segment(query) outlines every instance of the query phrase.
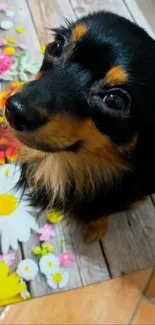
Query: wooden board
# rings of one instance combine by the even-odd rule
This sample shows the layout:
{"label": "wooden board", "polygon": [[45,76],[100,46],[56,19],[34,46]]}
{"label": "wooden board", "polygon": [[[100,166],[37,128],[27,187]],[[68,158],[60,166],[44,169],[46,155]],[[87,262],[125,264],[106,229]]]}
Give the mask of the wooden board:
{"label": "wooden board", "polygon": [[126,5],[133,19],[136,23],[142,27],[154,38],[155,38],[155,22],[154,18],[155,12],[155,2],[154,0],[150,0],[144,1],[146,0],[124,0],[124,2]]}
{"label": "wooden board", "polygon": [[151,200],[148,198],[147,202],[135,210],[120,214],[112,216],[110,222],[109,229],[108,233],[102,241],[104,251],[108,262],[112,277],[115,277],[130,273],[134,271],[140,270],[144,268],[154,264],[155,256],[155,210]]}
{"label": "wooden board", "polygon": [[[56,226],[57,237],[52,240],[55,250],[57,256],[60,252],[60,238],[64,235],[67,248],[73,250],[75,256],[75,260],[71,268],[69,284],[67,289],[70,289],[101,281],[124,274],[139,270],[154,264],[155,252],[155,208],[150,198],[147,203],[136,210],[127,213],[119,214],[110,218],[109,232],[101,242],[97,242],[89,246],[84,244],[80,229],[69,229],[60,224]],[[136,0],[95,0],[28,0],[7,0],[9,7],[16,11],[14,18],[8,18],[14,22],[15,26],[21,26],[25,27],[25,33],[20,35],[15,32],[15,28],[7,32],[0,32],[4,36],[8,35],[16,38],[17,40],[27,44],[31,58],[35,60],[41,56],[39,49],[41,44],[46,44],[52,40],[52,35],[50,29],[64,23],[64,17],[68,19],[73,20],[90,11],[101,9],[113,11],[131,20],[135,21],[145,28],[153,36],[155,26],[152,12],[155,6],[155,1],[148,0],[148,8],[144,0],[134,1]],[[33,296],[39,296],[55,292],[47,286],[44,275],[39,274],[30,284],[30,290]],[[32,248],[40,243],[37,235],[32,234],[30,240],[19,247],[17,263],[22,257],[20,256],[32,258],[38,262],[38,260],[32,253]],[[44,215],[39,218],[39,224],[41,225],[47,222]],[[3,84],[1,88],[5,89],[7,84]],[[0,0],[0,5],[4,1]]]}

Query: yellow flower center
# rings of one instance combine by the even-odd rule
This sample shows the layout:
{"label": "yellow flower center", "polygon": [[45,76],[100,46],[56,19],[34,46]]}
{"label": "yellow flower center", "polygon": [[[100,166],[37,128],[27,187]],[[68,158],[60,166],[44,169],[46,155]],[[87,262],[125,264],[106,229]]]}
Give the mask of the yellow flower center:
{"label": "yellow flower center", "polygon": [[18,202],[15,196],[11,194],[1,194],[0,197],[0,216],[5,216],[9,215],[14,212],[17,208],[18,204]]}
{"label": "yellow flower center", "polygon": [[29,271],[29,266],[25,266],[24,271],[27,271],[25,272]]}
{"label": "yellow flower center", "polygon": [[62,281],[63,277],[61,273],[55,273],[53,276],[53,281],[56,283],[60,283]]}
{"label": "yellow flower center", "polygon": [[48,262],[48,267],[52,267],[53,263],[52,265],[52,262]]}

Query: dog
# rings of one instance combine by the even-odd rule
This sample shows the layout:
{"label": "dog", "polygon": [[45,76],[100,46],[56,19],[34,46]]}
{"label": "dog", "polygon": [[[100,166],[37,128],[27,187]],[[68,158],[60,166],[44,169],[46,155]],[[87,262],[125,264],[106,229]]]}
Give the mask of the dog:
{"label": "dog", "polygon": [[26,84],[7,100],[5,114],[7,120],[13,133],[22,144],[20,153],[21,173],[19,184],[24,189],[31,187],[31,200],[34,206],[44,210],[52,207],[61,211],[67,216],[76,220],[84,225],[84,231],[85,241],[89,243],[102,237],[104,233],[104,221],[109,215],[132,208],[143,201],[145,197],[155,191],[155,157],[154,152],[155,130],[155,41],[140,27],[124,18],[109,12],[100,11],[88,15],[72,23],[67,22],[66,26],[54,30],[54,41],[47,45],[44,56],[42,65],[35,79]]}

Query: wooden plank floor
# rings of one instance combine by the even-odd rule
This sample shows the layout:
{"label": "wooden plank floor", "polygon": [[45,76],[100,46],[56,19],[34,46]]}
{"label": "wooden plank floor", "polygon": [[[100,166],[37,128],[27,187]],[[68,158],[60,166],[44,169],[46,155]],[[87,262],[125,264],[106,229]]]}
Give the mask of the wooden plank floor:
{"label": "wooden plank floor", "polygon": [[[65,235],[67,247],[72,249],[75,253],[75,261],[72,270],[72,276],[67,289],[83,286],[91,283],[103,281],[112,277],[116,277],[146,268],[154,264],[155,256],[155,219],[154,196],[148,198],[147,202],[136,210],[110,217],[109,223],[109,232],[101,242],[97,242],[89,246],[84,245],[80,229],[70,233],[68,229],[63,227],[63,224],[57,226],[56,230],[59,236]],[[147,0],[147,5],[144,0],[103,0],[40,0],[5,0],[9,7],[16,11],[15,17],[13,19],[15,26],[21,26],[25,27],[25,33],[21,35],[16,33],[14,28],[8,32],[0,32],[2,37],[9,35],[27,44],[31,58],[39,58],[39,44],[49,43],[52,38],[49,28],[58,26],[64,22],[64,17],[73,20],[90,11],[101,9],[109,10],[117,13],[133,21],[135,21],[142,26],[155,38],[155,25],[153,11],[155,12],[155,0]],[[32,296],[38,296],[54,292],[47,285],[43,277],[40,274],[30,285]],[[31,247],[38,243],[35,235],[32,235],[28,243],[22,245],[22,256],[19,249],[18,256],[32,257]],[[56,253],[60,252],[60,248],[56,240],[52,241],[56,248]],[[45,223],[45,215],[38,220],[40,224]],[[6,87],[3,83],[2,88]],[[1,4],[4,0],[0,0]]]}

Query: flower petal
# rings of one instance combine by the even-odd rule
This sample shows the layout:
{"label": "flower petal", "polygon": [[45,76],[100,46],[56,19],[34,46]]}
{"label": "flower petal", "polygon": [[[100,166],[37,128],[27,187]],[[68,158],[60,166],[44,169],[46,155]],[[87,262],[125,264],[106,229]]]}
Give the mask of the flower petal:
{"label": "flower petal", "polygon": [[67,286],[69,278],[69,273],[66,271],[64,271],[63,274],[63,278],[62,282],[59,283],[59,285],[60,289],[61,289]]}

